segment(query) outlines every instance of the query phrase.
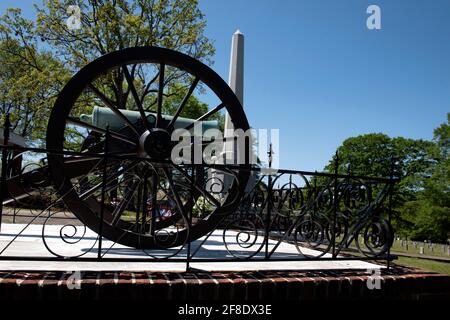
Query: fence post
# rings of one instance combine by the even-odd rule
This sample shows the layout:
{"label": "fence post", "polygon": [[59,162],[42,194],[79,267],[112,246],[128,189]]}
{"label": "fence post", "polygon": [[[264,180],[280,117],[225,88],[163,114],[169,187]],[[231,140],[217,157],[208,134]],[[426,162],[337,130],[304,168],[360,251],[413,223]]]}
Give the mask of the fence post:
{"label": "fence post", "polygon": [[109,125],[106,126],[105,138],[104,153],[104,157],[102,177],[101,200],[101,204],[99,222],[99,236],[98,255],[97,257],[99,260],[102,259],[102,248],[103,226],[104,215],[105,203],[105,197],[107,181],[107,169],[108,151],[108,146],[110,138]]}
{"label": "fence post", "polygon": [[313,211],[315,216],[318,210],[317,199],[318,192],[317,187],[317,171],[314,171],[315,175],[314,176],[313,193],[312,196],[314,201],[313,202],[314,206],[313,207],[314,211]]}
{"label": "fence post", "polygon": [[191,234],[192,222],[193,210],[195,202],[194,193],[193,191],[195,187],[195,184],[194,179],[196,179],[195,170],[195,165],[194,160],[195,162],[194,148],[195,138],[193,134],[191,137],[191,171],[192,177],[191,175],[190,191],[191,189],[190,197],[190,201],[191,205],[189,210],[188,211],[188,237],[187,242],[188,240],[187,253],[186,268],[186,272],[190,272],[191,247]]}
{"label": "fence post", "polygon": [[271,170],[272,166],[272,156],[273,152],[272,148],[272,144],[271,142],[269,146],[268,157],[269,166],[268,185],[268,191],[267,208],[265,226],[265,260],[269,260],[269,239],[270,227],[271,217],[273,189],[272,182]]}
{"label": "fence post", "polygon": [[335,173],[334,181],[333,210],[333,215],[332,236],[332,255],[333,259],[336,258],[336,247],[335,249],[336,241],[336,227],[337,217],[338,203],[337,198],[338,200],[338,182],[337,177],[339,165],[339,155],[338,151],[336,151],[335,158],[335,162],[334,175]]}
{"label": "fence post", "polygon": [[[391,219],[392,203],[392,188],[393,190],[392,177],[389,182],[390,184],[389,192],[388,205],[388,224],[390,227],[391,223]],[[391,269],[390,268],[390,254],[391,246],[389,243],[387,254],[387,270]]]}
{"label": "fence post", "polygon": [[[389,182],[390,186],[389,187],[388,210],[388,225],[391,226],[392,205],[392,197],[394,184],[393,177],[394,179],[395,163],[395,158],[391,158],[391,164]],[[387,254],[387,270],[389,270],[391,265],[390,261],[391,257],[391,246],[389,243]]]}
{"label": "fence post", "polygon": [[9,141],[10,129],[11,124],[10,123],[10,116],[7,112],[4,123],[3,136],[3,143],[4,147],[2,149],[2,165],[1,170],[0,193],[0,233],[2,225],[3,207],[3,202],[7,192],[7,183],[6,185],[7,179],[6,177],[7,173],[7,167],[8,151],[7,146]]}

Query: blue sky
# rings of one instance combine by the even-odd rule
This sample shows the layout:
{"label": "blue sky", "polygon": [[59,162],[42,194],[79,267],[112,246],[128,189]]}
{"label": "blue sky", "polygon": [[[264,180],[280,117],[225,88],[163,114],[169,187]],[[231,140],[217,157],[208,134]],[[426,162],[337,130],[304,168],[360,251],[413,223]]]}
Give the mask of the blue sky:
{"label": "blue sky", "polygon": [[[336,149],[347,137],[374,132],[382,132],[391,136],[431,139],[433,129],[446,120],[446,113],[450,111],[450,1],[376,1],[294,0],[290,1],[250,0],[236,0],[220,1],[202,0],[201,6],[206,15],[208,23],[206,34],[214,40],[217,51],[214,68],[223,76],[227,76],[231,34],[238,28],[245,34],[245,109],[251,125],[257,128],[280,128],[280,167],[310,170],[321,170]],[[366,26],[367,8],[371,4],[380,5],[382,30],[368,30]]]}
{"label": "blue sky", "polygon": [[[321,170],[341,143],[348,137],[371,132],[381,132],[392,136],[431,139],[433,129],[445,121],[450,106],[450,1],[402,0],[389,1],[337,0],[200,0],[200,7],[205,14],[208,22],[205,34],[214,41],[216,49],[214,69],[226,80],[228,76],[231,36],[237,28],[245,34],[245,88],[244,105],[250,124],[255,128],[280,128],[280,165],[284,168],[308,170]],[[380,6],[382,30],[368,30],[366,26],[367,8],[371,3]],[[32,15],[31,1],[1,0],[0,10],[13,6],[21,6],[27,15]]]}

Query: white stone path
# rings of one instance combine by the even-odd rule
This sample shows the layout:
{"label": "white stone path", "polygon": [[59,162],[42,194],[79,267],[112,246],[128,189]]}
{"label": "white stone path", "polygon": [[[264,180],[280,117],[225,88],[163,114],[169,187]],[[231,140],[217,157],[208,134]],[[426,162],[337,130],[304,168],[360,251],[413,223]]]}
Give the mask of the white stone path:
{"label": "white stone path", "polygon": [[[107,240],[103,240],[103,253],[108,250],[104,257],[111,258],[147,258],[146,262],[118,262],[28,261],[0,260],[0,270],[55,271],[74,271],[78,270],[91,271],[152,271],[183,272],[186,266],[184,262],[177,262],[172,260],[168,262],[154,262],[148,255],[153,254],[157,255],[166,254],[176,249],[171,249],[164,251],[145,251],[114,244]],[[257,261],[256,260],[237,262],[192,262],[190,267],[207,271],[246,271],[269,270],[325,270],[340,269],[370,270],[381,268],[378,265],[358,260],[310,261],[306,260],[298,261]],[[55,252],[65,256],[72,256],[85,253],[84,257],[97,257],[96,240],[97,234],[87,228],[83,239],[74,244],[63,243],[59,235],[62,226],[52,225],[46,227],[45,232],[47,245]],[[46,248],[42,239],[43,225],[29,225],[24,231],[1,255],[2,257],[9,256],[29,256],[52,257],[51,253]],[[200,258],[231,258],[232,256],[227,252],[222,239],[222,230],[216,230],[201,247],[196,256]],[[0,252],[26,225],[21,224],[3,224],[0,236]],[[294,245],[282,242],[273,257],[301,257]],[[230,248],[233,252],[243,254],[249,252],[239,247],[235,241],[236,233],[227,233],[227,238],[230,244]],[[200,244],[203,238],[193,242],[191,246],[192,253]],[[63,231],[67,234],[71,234],[76,231],[71,227],[66,227]],[[186,248],[182,249],[176,257],[186,257]],[[84,231],[83,227],[78,226],[76,236],[81,236]],[[317,251],[302,249],[303,253],[310,254],[318,253]],[[270,248],[277,242],[270,240]],[[263,256],[262,252],[257,256]]]}

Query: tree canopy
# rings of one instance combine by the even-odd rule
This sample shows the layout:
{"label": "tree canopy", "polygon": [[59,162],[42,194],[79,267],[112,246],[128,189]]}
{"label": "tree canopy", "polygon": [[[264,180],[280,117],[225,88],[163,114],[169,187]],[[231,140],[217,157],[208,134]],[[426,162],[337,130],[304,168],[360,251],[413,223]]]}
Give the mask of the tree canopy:
{"label": "tree canopy", "polygon": [[[23,17],[20,9],[8,9],[0,19],[0,102],[2,115],[10,112],[14,130],[25,137],[30,142],[39,143],[44,136],[48,116],[58,94],[64,85],[73,74],[92,60],[112,51],[133,46],[144,46],[148,45],[164,47],[183,52],[210,65],[214,49],[212,42],[203,34],[206,23],[205,17],[199,9],[197,0],[86,0],[76,1],[81,13],[79,29],[68,28],[67,21],[73,13],[67,8],[75,2],[68,0],[43,0],[41,4],[35,5],[36,13],[36,22]],[[125,107],[130,90],[124,84],[123,73],[115,71],[107,86],[112,95],[114,102]],[[172,101],[187,90],[183,84],[190,79],[176,74],[170,74],[170,69],[167,78],[172,82],[168,85]],[[188,107],[191,116],[200,116],[207,106],[194,97]],[[136,77],[144,87],[139,89],[144,97],[154,93],[147,84],[152,81],[145,78],[145,74],[136,70]],[[165,105],[170,105],[170,100]]]}
{"label": "tree canopy", "polygon": [[447,123],[444,123],[434,130],[434,140],[439,150],[438,160],[428,178],[423,179],[423,188],[417,193],[417,198],[405,204],[404,213],[405,217],[411,221],[412,227],[409,234],[414,238],[433,240],[437,240],[445,242],[450,238],[450,159],[449,155],[450,145],[450,112],[447,116]]}

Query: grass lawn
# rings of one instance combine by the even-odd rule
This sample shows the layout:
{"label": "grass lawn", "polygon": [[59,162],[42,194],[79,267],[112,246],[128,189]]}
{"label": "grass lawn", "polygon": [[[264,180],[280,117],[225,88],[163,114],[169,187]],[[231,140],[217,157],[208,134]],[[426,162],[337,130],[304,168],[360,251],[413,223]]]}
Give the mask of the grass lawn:
{"label": "grass lawn", "polygon": [[435,272],[446,274],[450,275],[450,263],[439,262],[437,261],[406,257],[399,257],[397,258],[399,259],[394,261],[395,264],[409,267],[413,267]]}

